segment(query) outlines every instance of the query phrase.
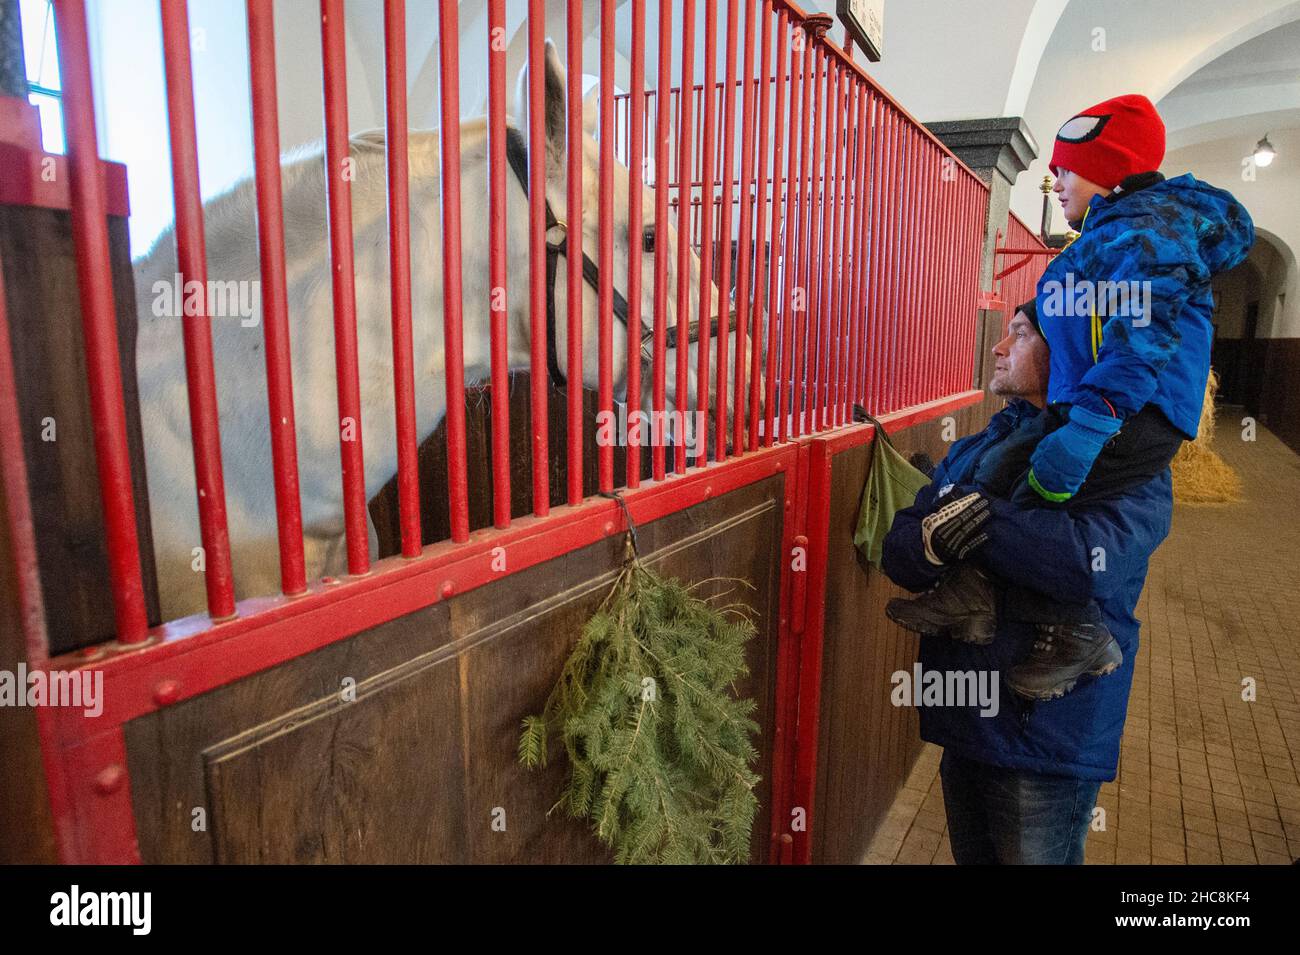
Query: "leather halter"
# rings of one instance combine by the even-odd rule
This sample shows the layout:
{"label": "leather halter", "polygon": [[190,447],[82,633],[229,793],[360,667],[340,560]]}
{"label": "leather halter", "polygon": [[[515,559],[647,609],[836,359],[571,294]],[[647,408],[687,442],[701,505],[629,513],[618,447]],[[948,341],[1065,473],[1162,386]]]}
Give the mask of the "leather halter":
{"label": "leather halter", "polygon": [[[547,319],[547,358],[549,375],[559,388],[566,387],[566,379],[559,369],[556,341],[556,320],[555,291],[559,260],[568,253],[568,224],[555,216],[549,202],[544,201],[545,229],[548,234],[557,227],[565,234],[557,241],[546,240]],[[506,152],[508,161],[525,194],[529,195],[528,154],[522,134],[514,127],[506,127]],[[629,313],[628,301],[617,288],[612,289],[612,314],[628,329]],[[584,281],[598,292],[600,277],[598,265],[584,251],[582,257]],[[652,360],[654,329],[642,321],[641,356]],[[677,328],[666,328],[666,348],[676,349],[678,336]],[[688,343],[697,343],[699,328],[697,324],[689,329]],[[711,321],[711,338],[717,335],[717,318]]]}

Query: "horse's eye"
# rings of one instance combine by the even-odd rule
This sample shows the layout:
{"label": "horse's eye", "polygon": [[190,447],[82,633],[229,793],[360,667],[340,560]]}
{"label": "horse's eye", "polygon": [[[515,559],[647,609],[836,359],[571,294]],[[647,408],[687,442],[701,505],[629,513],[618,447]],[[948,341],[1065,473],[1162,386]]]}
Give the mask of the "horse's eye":
{"label": "horse's eye", "polygon": [[655,232],[654,227],[647,227],[643,233],[643,251],[646,253],[652,253],[655,248]]}

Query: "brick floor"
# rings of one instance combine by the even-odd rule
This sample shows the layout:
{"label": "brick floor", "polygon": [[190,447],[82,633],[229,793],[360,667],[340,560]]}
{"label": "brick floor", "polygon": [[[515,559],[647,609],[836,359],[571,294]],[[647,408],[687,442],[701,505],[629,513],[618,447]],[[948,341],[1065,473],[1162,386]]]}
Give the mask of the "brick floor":
{"label": "brick floor", "polygon": [[[1243,478],[1244,502],[1226,506],[1176,506],[1172,533],[1155,555],[1137,614],[1143,625],[1117,780],[1103,785],[1097,803],[1106,810],[1106,830],[1091,832],[1086,845],[1086,863],[1287,864],[1300,856],[1300,642],[1300,457],[1261,427],[1254,442],[1241,441],[1238,410],[1222,414],[1215,446]],[[867,863],[952,864],[938,771],[940,748],[927,745],[863,859]],[[1243,701],[1243,682],[1254,680],[1255,700]]]}

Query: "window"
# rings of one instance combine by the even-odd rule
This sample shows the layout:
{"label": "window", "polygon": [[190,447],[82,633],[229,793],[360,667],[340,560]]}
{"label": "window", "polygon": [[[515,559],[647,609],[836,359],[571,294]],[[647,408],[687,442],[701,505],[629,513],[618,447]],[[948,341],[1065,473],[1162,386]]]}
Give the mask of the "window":
{"label": "window", "polygon": [[50,0],[19,0],[29,94],[29,101],[39,109],[44,149],[50,153],[61,153],[65,151],[61,98],[62,94],[52,6]]}

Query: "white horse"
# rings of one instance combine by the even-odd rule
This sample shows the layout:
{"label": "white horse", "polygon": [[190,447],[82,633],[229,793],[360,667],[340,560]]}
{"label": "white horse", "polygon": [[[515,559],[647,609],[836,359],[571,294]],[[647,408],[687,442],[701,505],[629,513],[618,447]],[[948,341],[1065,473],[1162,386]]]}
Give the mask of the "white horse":
{"label": "white horse", "polygon": [[[329,250],[324,157],[321,148],[285,159],[282,168],[291,358],[307,579],[346,574]],[[137,362],[152,527],[163,616],[168,620],[204,610],[205,600],[180,319],[170,311],[177,270],[173,231],[169,229],[134,267],[140,316]],[[211,318],[230,545],[237,598],[277,593],[280,580],[260,293],[249,296],[249,315]],[[356,300],[365,492],[369,500],[396,472],[385,151],[383,131],[360,134],[351,141]],[[433,432],[445,413],[443,274],[439,140],[436,132],[411,132],[409,151],[413,336],[416,367],[416,424],[420,441]],[[464,364],[467,383],[490,377],[488,241],[480,206],[488,194],[487,123],[481,119],[461,123]],[[207,204],[204,209],[209,282],[251,282],[260,278],[254,183],[250,178]],[[530,365],[528,202],[523,186],[508,172],[508,362],[511,370]],[[557,218],[565,220],[565,73],[554,47],[547,42],[545,118],[547,198]],[[592,135],[597,114],[591,97],[584,106],[584,252],[597,259],[598,146]],[[615,166],[614,288],[626,291],[628,274],[627,168]],[[598,381],[597,291],[584,282],[583,383],[594,388]],[[562,268],[555,285],[557,363],[566,376],[566,286]],[[676,327],[677,233],[671,226],[655,240],[668,242],[668,326]],[[615,394],[625,395],[627,342],[624,325],[612,322]],[[653,252],[642,250],[642,322],[653,316]],[[691,323],[698,322],[699,260],[690,254]],[[688,408],[694,408],[697,345],[690,345]],[[669,410],[674,409],[675,353],[669,350],[666,365]],[[526,117],[527,68],[520,77],[516,116]],[[641,408],[649,409],[652,374],[644,367]],[[653,229],[654,194],[645,188],[646,229]],[[708,283],[714,306],[719,293]]]}

